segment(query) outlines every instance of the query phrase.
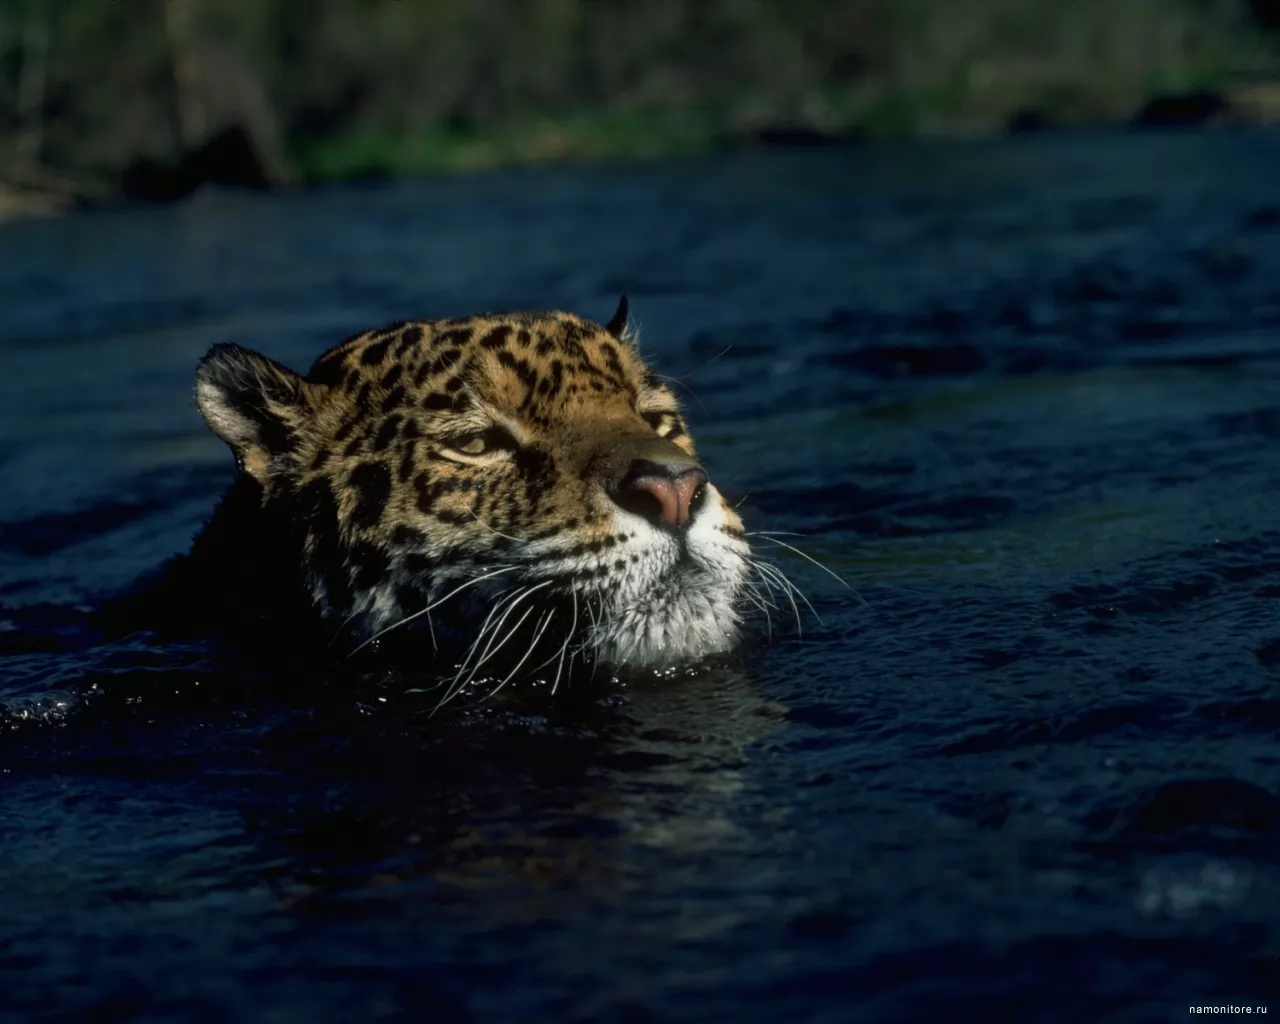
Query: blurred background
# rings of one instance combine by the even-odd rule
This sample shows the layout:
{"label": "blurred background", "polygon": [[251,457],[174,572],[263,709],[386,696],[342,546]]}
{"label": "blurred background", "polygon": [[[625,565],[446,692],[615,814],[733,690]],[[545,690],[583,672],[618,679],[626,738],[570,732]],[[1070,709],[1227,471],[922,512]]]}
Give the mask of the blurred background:
{"label": "blurred background", "polygon": [[558,160],[670,155],[759,143],[813,144],[824,140],[972,132],[1125,121],[1271,120],[1280,117],[1280,95],[1271,84],[1280,68],[1280,2],[1273,0],[500,0],[1,0],[0,5],[0,152],[9,205],[121,195],[158,199],[184,194],[206,180],[259,184],[304,182]]}

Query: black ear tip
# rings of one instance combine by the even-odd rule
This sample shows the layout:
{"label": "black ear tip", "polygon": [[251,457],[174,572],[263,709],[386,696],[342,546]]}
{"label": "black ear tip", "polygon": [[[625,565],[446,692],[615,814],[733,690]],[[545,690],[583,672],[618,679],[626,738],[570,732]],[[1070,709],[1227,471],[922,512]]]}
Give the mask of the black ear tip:
{"label": "black ear tip", "polygon": [[212,346],[199,362],[196,373],[208,372],[231,363],[237,363],[243,361],[248,352],[243,347],[233,343],[219,343]]}
{"label": "black ear tip", "polygon": [[260,390],[265,387],[292,387],[298,379],[297,375],[287,367],[257,352],[234,343],[219,343],[212,346],[198,364],[196,375],[198,381],[207,381],[237,388],[249,386]]}
{"label": "black ear tip", "polygon": [[619,339],[625,334],[629,321],[629,303],[626,293],[621,295],[617,309],[606,328],[610,334]]}
{"label": "black ear tip", "polygon": [[229,342],[221,342],[211,346],[204,358],[205,361],[228,355],[237,355],[245,351],[240,345]]}

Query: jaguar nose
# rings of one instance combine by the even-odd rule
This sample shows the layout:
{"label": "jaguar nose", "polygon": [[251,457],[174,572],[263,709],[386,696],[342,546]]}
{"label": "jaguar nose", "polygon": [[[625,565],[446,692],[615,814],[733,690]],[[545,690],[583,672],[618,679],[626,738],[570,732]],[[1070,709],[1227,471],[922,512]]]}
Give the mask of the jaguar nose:
{"label": "jaguar nose", "polygon": [[655,526],[676,530],[685,530],[704,498],[708,476],[699,466],[689,466],[687,462],[666,464],[647,460],[635,460],[619,485],[610,495],[614,503],[625,510],[641,516]]}

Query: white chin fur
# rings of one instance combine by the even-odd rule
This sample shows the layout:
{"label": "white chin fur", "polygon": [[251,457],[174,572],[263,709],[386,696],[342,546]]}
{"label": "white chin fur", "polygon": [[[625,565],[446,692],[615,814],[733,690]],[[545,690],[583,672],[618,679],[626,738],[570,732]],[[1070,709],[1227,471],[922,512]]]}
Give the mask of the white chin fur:
{"label": "white chin fur", "polygon": [[726,521],[721,496],[711,487],[705,505],[686,536],[688,560],[679,561],[679,541],[632,514],[620,511],[614,515],[617,531],[635,535],[628,552],[639,555],[639,559],[603,581],[600,614],[586,636],[600,661],[616,666],[643,669],[662,668],[727,651],[737,644],[739,629],[738,598],[747,573],[747,544],[722,532]]}
{"label": "white chin fur", "polygon": [[660,669],[729,650],[737,643],[739,619],[732,606],[719,599],[709,599],[702,595],[688,593],[658,610],[623,609],[612,616],[607,608],[602,622],[590,631],[590,644],[601,662],[614,666],[641,669]]}

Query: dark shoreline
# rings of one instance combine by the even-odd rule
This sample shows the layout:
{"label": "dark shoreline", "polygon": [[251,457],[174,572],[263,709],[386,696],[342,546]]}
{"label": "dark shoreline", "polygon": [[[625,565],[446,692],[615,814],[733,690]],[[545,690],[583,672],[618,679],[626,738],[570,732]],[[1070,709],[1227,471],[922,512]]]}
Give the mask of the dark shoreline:
{"label": "dark shoreline", "polygon": [[[640,134],[625,145],[592,144],[590,140],[561,139],[561,145],[537,145],[538,129],[526,134],[523,146],[500,132],[453,138],[377,139],[378,156],[325,167],[298,155],[285,166],[262,158],[249,131],[231,126],[174,161],[140,160],[129,165],[114,181],[85,184],[55,171],[45,175],[53,184],[43,183],[39,175],[16,183],[0,179],[0,221],[134,203],[159,204],[180,201],[209,186],[260,191],[286,191],[327,185],[555,165],[633,163],[683,156],[759,150],[805,150],[959,138],[988,139],[1047,132],[1164,130],[1263,126],[1280,123],[1280,82],[1265,81],[1227,89],[1156,95],[1127,119],[1074,122],[1046,109],[1025,107],[1001,125],[957,124],[892,134],[859,123],[833,129],[796,121],[767,122],[748,128],[679,135],[657,126],[648,136]],[[353,136],[322,143],[331,151],[358,147],[361,141]],[[552,120],[542,126],[543,133],[554,134],[562,127]]]}

